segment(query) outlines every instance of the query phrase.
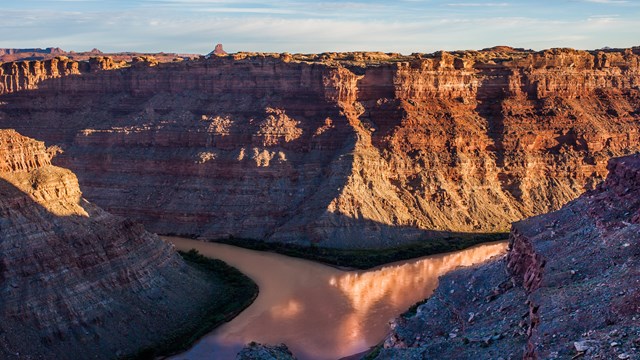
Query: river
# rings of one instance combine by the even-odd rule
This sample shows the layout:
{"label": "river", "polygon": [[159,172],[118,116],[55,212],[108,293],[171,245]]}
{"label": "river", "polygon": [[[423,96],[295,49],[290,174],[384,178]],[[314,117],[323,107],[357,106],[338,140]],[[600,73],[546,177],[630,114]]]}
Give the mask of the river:
{"label": "river", "polygon": [[162,237],[174,244],[180,250],[197,249],[201,254],[222,260],[249,276],[259,285],[260,292],[255,302],[238,316],[205,336],[188,351],[171,358],[187,360],[214,359],[221,360],[234,359],[239,350],[247,343],[254,341],[267,344],[285,343],[299,360],[334,360],[364,351],[380,342],[389,330],[388,323],[416,302],[429,296],[437,285],[438,277],[460,266],[466,266],[481,262],[495,255],[505,253],[506,242],[484,244],[461,251],[398,262],[363,271],[347,271],[306,260],[284,256],[279,254],[249,250],[227,245],[173,237]]}

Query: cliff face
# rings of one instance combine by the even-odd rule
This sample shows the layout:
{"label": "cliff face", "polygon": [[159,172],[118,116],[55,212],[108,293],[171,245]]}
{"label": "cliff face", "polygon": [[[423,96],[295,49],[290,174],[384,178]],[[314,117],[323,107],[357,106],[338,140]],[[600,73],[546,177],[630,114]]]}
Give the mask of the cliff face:
{"label": "cliff face", "polygon": [[419,308],[416,316],[396,321],[378,359],[447,358],[469,359],[486,358],[563,359],[581,356],[591,359],[639,359],[640,330],[637,326],[640,312],[640,155],[613,159],[608,165],[609,175],[604,183],[557,211],[515,223],[511,233],[510,251],[505,257],[475,269],[462,270],[444,277],[432,298]]}
{"label": "cliff face", "polygon": [[110,70],[125,66],[126,62],[118,62],[109,57],[94,57],[87,61],[78,62],[70,59],[64,56],[60,56],[44,61],[21,61],[4,63],[0,62],[0,94],[4,94],[24,90],[32,90],[38,88],[38,84],[44,81],[74,75],[78,75],[105,70]]}
{"label": "cliff face", "polygon": [[[199,316],[197,306],[206,303],[208,297],[216,296],[216,286],[203,275],[187,266],[170,245],[144,230],[142,225],[109,214],[83,199],[75,176],[71,171],[51,165],[50,160],[55,151],[47,150],[43,143],[23,136],[12,130],[0,130],[0,359],[28,359],[51,358],[65,359],[90,358],[109,358],[130,355],[167,337]],[[186,292],[190,293],[190,299],[183,299]]]}
{"label": "cliff face", "polygon": [[605,178],[607,159],[640,150],[640,57],[632,50],[606,52],[551,50],[543,52],[465,52],[407,56],[373,53],[302,55],[237,54],[196,61],[160,65],[142,61],[120,70],[87,72],[83,75],[28,82],[34,91],[7,92],[19,89],[6,84],[0,110],[0,123],[61,146],[65,151],[58,162],[76,171],[89,199],[117,214],[127,214],[158,232],[190,234],[212,239],[229,236],[340,247],[387,246],[437,235],[443,231],[472,232],[505,231],[513,221],[558,208]]}

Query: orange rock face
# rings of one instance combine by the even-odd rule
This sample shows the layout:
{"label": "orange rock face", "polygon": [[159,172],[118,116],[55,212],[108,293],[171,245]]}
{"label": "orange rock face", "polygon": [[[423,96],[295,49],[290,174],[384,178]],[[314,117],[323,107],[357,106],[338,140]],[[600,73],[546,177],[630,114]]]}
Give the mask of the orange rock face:
{"label": "orange rock face", "polygon": [[[45,148],[44,143],[23,136],[12,130],[0,130],[0,358],[54,358],[58,359],[103,358],[131,355],[168,337],[200,316],[196,309],[218,290],[204,275],[186,265],[171,246],[145,230],[140,224],[110,214],[83,199],[76,177],[71,171],[51,165],[50,160],[53,152]],[[194,301],[183,299],[186,292],[194,295]]]}
{"label": "orange rock face", "polygon": [[0,132],[0,153],[3,155],[0,158],[0,172],[30,171],[44,166],[51,165],[52,153],[45,148],[43,143],[38,141],[21,136],[13,130],[4,130]]}
{"label": "orange rock face", "polygon": [[239,53],[202,60],[168,64],[139,63],[129,68],[92,72],[78,66],[83,75],[26,81],[30,86],[5,85],[0,101],[0,122],[65,149],[58,162],[76,171],[88,197],[108,210],[138,219],[157,232],[195,235],[207,238],[236,237],[340,247],[390,246],[455,232],[507,231],[511,222],[558,208],[605,178],[608,158],[640,151],[640,69],[637,49],[606,52],[591,52],[557,49],[537,53],[499,47],[485,51],[428,54],[336,53],[309,55]]}

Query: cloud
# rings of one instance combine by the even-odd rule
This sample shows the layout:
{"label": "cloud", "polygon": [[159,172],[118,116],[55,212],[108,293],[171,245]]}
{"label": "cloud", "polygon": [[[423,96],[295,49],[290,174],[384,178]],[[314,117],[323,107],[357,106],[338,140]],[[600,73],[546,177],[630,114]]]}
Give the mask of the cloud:
{"label": "cloud", "polygon": [[162,4],[170,4],[187,5],[191,4],[196,5],[209,5],[213,4],[222,5],[228,5],[251,4],[255,5],[263,3],[264,4],[269,4],[269,1],[251,0],[235,0],[237,1],[229,0],[142,0],[143,3]]}
{"label": "cloud", "polygon": [[[604,46],[625,47],[636,45],[640,36],[640,17],[632,12],[606,12],[614,15],[593,15],[598,12],[586,6],[576,6],[571,18],[555,16],[564,13],[556,10],[570,5],[557,3],[558,7],[544,12],[523,12],[520,4],[501,2],[483,3],[487,12],[478,11],[480,2],[453,3],[449,1],[408,1],[405,6],[392,6],[387,2],[308,2],[297,0],[278,2],[276,7],[266,0],[236,1],[214,0],[146,0],[143,5],[127,6],[105,10],[103,5],[91,7],[92,11],[79,11],[73,6],[44,9],[3,9],[4,20],[0,24],[0,31],[8,36],[0,38],[0,47],[41,47],[58,46],[64,49],[79,51],[96,47],[104,51],[153,51],[207,54],[217,42],[224,43],[226,51],[307,52],[368,50],[409,53],[441,50],[476,49],[499,45],[540,49],[552,47],[596,48]],[[546,16],[551,11],[555,17]]]}
{"label": "cloud", "polygon": [[584,0],[585,2],[603,4],[627,4],[630,2],[627,0]]}
{"label": "cloud", "polygon": [[243,13],[248,14],[252,13],[257,14],[299,14],[299,12],[292,10],[282,9],[260,8],[226,8],[223,7],[219,8],[212,8],[198,9],[197,11],[207,12],[212,13]]}
{"label": "cloud", "polygon": [[502,3],[451,3],[447,4],[447,6],[454,7],[503,7],[510,6],[510,4],[505,2],[500,2]]}

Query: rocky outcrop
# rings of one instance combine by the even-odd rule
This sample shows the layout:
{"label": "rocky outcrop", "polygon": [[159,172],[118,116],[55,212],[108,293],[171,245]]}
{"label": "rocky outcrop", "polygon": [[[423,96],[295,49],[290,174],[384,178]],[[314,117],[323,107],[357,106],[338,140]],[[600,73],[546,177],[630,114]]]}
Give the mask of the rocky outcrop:
{"label": "rocky outcrop", "polygon": [[640,316],[640,154],[612,160],[608,165],[609,175],[601,185],[555,212],[514,223],[511,235],[510,251],[505,257],[478,268],[458,271],[441,279],[439,288],[427,302],[419,307],[416,315],[408,319],[397,319],[377,359],[401,359],[448,358],[467,359],[490,358],[564,359],[581,357],[591,359],[640,359],[640,330],[637,326]]}
{"label": "rocky outcrop", "polygon": [[223,45],[221,44],[216,44],[216,45],[213,51],[208,54],[208,56],[217,55],[217,56],[221,56],[228,55],[228,53],[223,49]]}
{"label": "rocky outcrop", "polygon": [[27,138],[12,130],[0,130],[0,359],[42,359],[113,358],[135,354],[143,348],[152,346],[179,333],[182,328],[192,325],[203,314],[199,307],[218,294],[218,286],[203,274],[187,266],[171,246],[145,230],[140,224],[109,214],[83,199],[75,176],[71,171],[51,165],[50,160],[56,149],[46,149],[43,142]]}
{"label": "rocky outcrop", "polygon": [[51,165],[50,159],[57,153],[56,148],[45,148],[43,143],[38,141],[21,136],[13,130],[4,130],[0,132],[0,153],[3,155],[0,158],[0,172],[4,173],[17,172],[29,172],[45,166]]}
{"label": "rocky outcrop", "polygon": [[113,69],[127,65],[123,62],[116,63],[112,58],[106,57],[95,57],[86,62],[79,62],[71,60],[63,55],[49,60],[41,61],[25,61],[4,63],[0,63],[0,94],[6,93],[10,93],[23,90],[32,90],[37,88],[39,83],[48,80],[67,76]]}
{"label": "rocky outcrop", "polygon": [[330,53],[311,55],[240,53],[181,63],[159,64],[142,61],[114,71],[80,71],[82,75],[32,81],[34,91],[18,91],[0,96],[0,123],[61,146],[65,151],[56,161],[77,173],[88,198],[112,212],[132,217],[157,232],[187,234],[209,239],[233,237],[338,247],[385,247],[455,232],[505,232],[513,221],[554,210],[591,188],[607,175],[606,160],[640,150],[640,58],[637,49],[591,52],[562,49],[535,52],[499,47],[485,51],[403,55],[378,53]]}
{"label": "rocky outcrop", "polygon": [[296,359],[285,344],[281,344],[273,346],[265,345],[252,342],[243,348],[237,355],[236,360],[294,360]]}

